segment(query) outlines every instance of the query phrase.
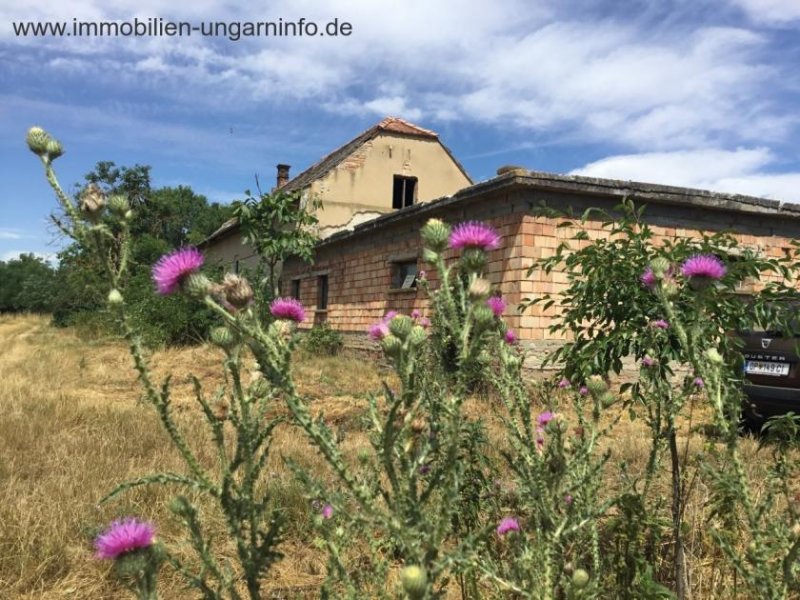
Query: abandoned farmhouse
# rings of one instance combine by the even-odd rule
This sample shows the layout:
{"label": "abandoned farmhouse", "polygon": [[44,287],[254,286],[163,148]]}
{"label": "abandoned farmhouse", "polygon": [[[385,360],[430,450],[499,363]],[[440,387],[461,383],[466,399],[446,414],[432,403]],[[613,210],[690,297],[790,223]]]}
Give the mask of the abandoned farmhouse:
{"label": "abandoned farmhouse", "polygon": [[[557,293],[568,281],[562,272],[526,274],[534,259],[552,256],[560,242],[570,238],[578,231],[573,227],[558,227],[562,219],[542,215],[540,205],[581,213],[588,207],[610,210],[625,197],[648,206],[644,217],[658,238],[697,237],[703,232],[732,231],[741,244],[770,256],[781,256],[800,235],[800,205],[759,198],[660,185],[549,174],[518,168],[500,169],[496,177],[475,185],[434,133],[398,119],[386,119],[294,178],[282,183],[284,165],[279,165],[278,185],[318,195],[323,205],[320,220],[320,237],[313,265],[292,258],[285,262],[281,276],[283,294],[297,297],[313,317],[304,326],[325,322],[346,335],[349,345],[366,347],[372,344],[364,332],[389,310],[427,312],[425,293],[416,288],[415,275],[423,269],[434,287],[437,275],[423,262],[419,230],[429,218],[439,218],[451,224],[471,220],[485,221],[495,227],[503,240],[500,248],[490,253],[487,276],[509,302],[505,318],[529,352],[531,366],[563,339],[549,331],[555,308],[545,311],[536,305],[519,314],[516,309],[524,298],[546,292]],[[241,242],[235,222],[228,222],[203,244],[207,257],[235,268],[236,261],[253,259]],[[599,221],[585,224],[590,240],[604,234]]]}

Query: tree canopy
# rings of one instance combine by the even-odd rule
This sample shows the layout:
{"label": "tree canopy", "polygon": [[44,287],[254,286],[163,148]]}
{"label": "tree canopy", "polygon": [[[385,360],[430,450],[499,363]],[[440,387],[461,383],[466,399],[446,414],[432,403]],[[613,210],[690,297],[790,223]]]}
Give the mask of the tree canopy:
{"label": "tree canopy", "polygon": [[[126,292],[126,301],[134,305],[132,312],[144,322],[152,343],[183,343],[202,337],[208,316],[185,301],[156,301],[150,276],[150,268],[160,256],[179,247],[198,244],[234,214],[231,206],[208,202],[206,197],[196,193],[188,186],[153,188],[150,177],[151,167],[137,164],[132,167],[118,166],[113,161],[100,161],[78,186],[81,190],[88,184],[97,184],[107,196],[121,195],[126,197],[132,210],[131,230],[135,236],[131,253],[131,281]],[[111,321],[105,318],[105,299],[95,284],[101,277],[101,266],[74,243],[58,253],[58,266],[53,266],[32,255],[24,255],[17,259],[0,263],[0,312],[52,312],[55,325],[66,325],[90,322],[98,328],[110,327]]]}

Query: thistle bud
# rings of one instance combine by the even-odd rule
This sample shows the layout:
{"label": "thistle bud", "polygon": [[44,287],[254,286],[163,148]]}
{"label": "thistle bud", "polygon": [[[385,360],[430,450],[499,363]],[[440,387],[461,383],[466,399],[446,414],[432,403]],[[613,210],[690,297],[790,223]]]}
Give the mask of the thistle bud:
{"label": "thistle bud", "polygon": [[423,251],[423,261],[430,264],[435,263],[439,257],[439,253],[430,249],[426,248]]}
{"label": "thistle bud", "polygon": [[191,273],[185,280],[183,284],[185,291],[191,296],[197,298],[203,298],[209,293],[212,287],[212,283],[207,276],[201,273]]}
{"label": "thistle bud", "polygon": [[481,272],[484,268],[486,264],[486,254],[482,249],[476,248],[466,248],[461,259],[461,263],[465,270],[469,272]]}
{"label": "thistle bud", "polygon": [[477,329],[483,330],[490,326],[494,320],[494,314],[488,306],[480,305],[473,310],[473,316]]}
{"label": "thistle bud", "polygon": [[289,320],[279,319],[270,324],[269,328],[269,332],[272,337],[287,338],[291,336],[292,330],[292,324]]}
{"label": "thistle bud", "polygon": [[471,284],[469,290],[470,299],[474,301],[478,301],[487,297],[491,289],[491,285],[489,281],[483,278],[476,278]]}
{"label": "thistle bud", "polygon": [[443,251],[447,246],[451,230],[449,226],[439,219],[430,219],[423,227],[421,231],[421,235],[426,247],[434,251],[439,252]]}
{"label": "thistle bud", "polygon": [[425,596],[427,589],[427,575],[425,571],[422,567],[414,565],[405,567],[400,573],[400,577],[403,588],[406,593],[411,600],[421,600]]}
{"label": "thistle bud", "polygon": [[253,300],[253,291],[248,281],[244,278],[228,272],[223,279],[222,286],[226,301],[237,309],[242,309],[247,307]]}
{"label": "thistle bud", "polygon": [[426,425],[426,421],[422,418],[416,418],[412,420],[410,426],[411,430],[414,434],[418,434],[422,433],[425,429]]}
{"label": "thistle bud", "polygon": [[123,297],[119,290],[113,288],[109,293],[107,299],[108,304],[113,306],[117,306],[123,304]]}
{"label": "thistle bud", "polygon": [[106,198],[104,193],[100,187],[95,183],[91,183],[85,188],[80,197],[79,206],[81,211],[85,217],[93,223],[97,222],[106,203]]}
{"label": "thistle bud", "polygon": [[426,341],[427,337],[424,327],[419,325],[415,325],[412,329],[409,335],[409,342],[412,347],[418,347],[422,345]]}
{"label": "thistle bud", "polygon": [[678,283],[674,277],[668,276],[663,279],[662,286],[663,293],[669,298],[673,298],[677,296],[680,291],[680,287]]}
{"label": "thistle bud", "polygon": [[170,511],[179,516],[186,517],[193,515],[195,511],[194,508],[185,496],[179,495],[171,500],[168,507]]}
{"label": "thistle bud", "polygon": [[572,575],[572,585],[577,589],[582,589],[586,587],[589,583],[590,577],[587,571],[581,568],[577,568],[579,569],[575,569]]}
{"label": "thistle bud", "polygon": [[36,126],[30,128],[27,133],[26,140],[30,150],[39,156],[44,156],[47,152],[47,142],[51,139],[47,132],[41,128]]}
{"label": "thistle bud", "polygon": [[662,279],[665,275],[669,269],[670,265],[669,261],[663,257],[656,257],[650,264],[650,266],[656,279]]}
{"label": "thistle bud", "polygon": [[599,397],[608,390],[608,386],[602,377],[598,375],[592,375],[585,384],[594,397]]}
{"label": "thistle bud", "polygon": [[403,315],[398,315],[391,319],[389,326],[390,332],[401,340],[405,340],[411,332],[413,327],[413,321],[409,316]]}
{"label": "thistle bud", "polygon": [[217,327],[211,330],[210,335],[210,341],[215,345],[224,349],[228,349],[232,347],[236,344],[236,337],[231,330],[223,326],[221,327]]}
{"label": "thistle bud", "polygon": [[716,348],[709,348],[705,354],[709,361],[713,364],[721,365],[725,362],[722,356]]}
{"label": "thistle bud", "polygon": [[62,144],[58,141],[52,138],[47,141],[46,147],[46,153],[52,161],[53,160],[63,155],[63,149]]}
{"label": "thistle bud", "polygon": [[383,338],[381,342],[382,347],[387,356],[394,357],[399,356],[402,350],[402,342],[395,336],[390,334]]}
{"label": "thistle bud", "polygon": [[617,400],[616,396],[609,391],[604,392],[599,398],[601,405],[605,408],[609,408],[615,404]]}
{"label": "thistle bud", "polygon": [[108,206],[112,213],[119,217],[124,217],[126,213],[130,210],[130,206],[127,197],[119,194],[116,194],[108,198]]}

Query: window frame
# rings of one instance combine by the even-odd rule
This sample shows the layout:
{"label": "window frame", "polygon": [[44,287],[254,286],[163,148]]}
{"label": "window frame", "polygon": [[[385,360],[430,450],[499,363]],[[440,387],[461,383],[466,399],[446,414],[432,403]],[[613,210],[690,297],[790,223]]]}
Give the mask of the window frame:
{"label": "window frame", "polygon": [[[392,201],[392,209],[399,210],[412,206],[417,203],[418,178],[414,176],[401,175],[393,174]],[[408,187],[409,182],[413,184],[410,196],[410,203],[409,201]],[[397,192],[398,190],[398,182],[400,185],[400,193],[398,198]]]}
{"label": "window frame", "polygon": [[316,311],[327,311],[329,302],[329,277],[327,273],[317,275],[317,292]]}

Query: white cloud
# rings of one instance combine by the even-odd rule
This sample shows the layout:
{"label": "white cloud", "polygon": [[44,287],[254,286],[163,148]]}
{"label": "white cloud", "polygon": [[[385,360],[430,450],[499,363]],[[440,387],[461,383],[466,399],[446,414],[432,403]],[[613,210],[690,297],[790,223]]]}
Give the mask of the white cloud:
{"label": "white cloud", "polygon": [[9,229],[0,229],[0,240],[14,240],[23,239],[24,236],[17,230]]}
{"label": "white cloud", "polygon": [[[8,3],[0,8],[3,21],[43,19],[123,19],[155,17],[192,21],[293,20],[302,17],[324,23],[334,18],[351,22],[354,30],[349,37],[258,38],[229,42],[222,37],[69,39],[12,38],[0,33],[0,40],[18,49],[21,44],[48,56],[42,67],[51,75],[81,75],[120,89],[152,89],[164,103],[199,110],[272,108],[288,102],[307,101],[337,114],[396,114],[435,127],[437,122],[476,122],[514,131],[519,137],[530,132],[553,139],[567,136],[586,142],[613,143],[642,151],[767,144],[792,138],[799,121],[773,99],[789,79],[768,53],[770,38],[742,28],[689,25],[650,27],[630,20],[588,19],[570,2],[543,0],[533,3],[522,0],[410,0],[390,6],[370,0],[275,0],[264,13],[243,0],[204,0],[180,5],[168,0],[82,0],[79,9],[42,0],[30,0],[24,8]],[[799,0],[726,0],[774,20],[800,14]]]}
{"label": "white cloud", "polygon": [[800,172],[772,173],[765,171],[776,159],[767,148],[741,148],[729,151],[717,149],[692,150],[611,156],[588,164],[569,173],[575,175],[665,184],[770,198],[785,201],[800,202]]}
{"label": "white cloud", "polygon": [[750,18],[757,22],[776,24],[785,24],[793,21],[800,20],[800,3],[796,0],[733,0],[733,3],[746,11]]}

